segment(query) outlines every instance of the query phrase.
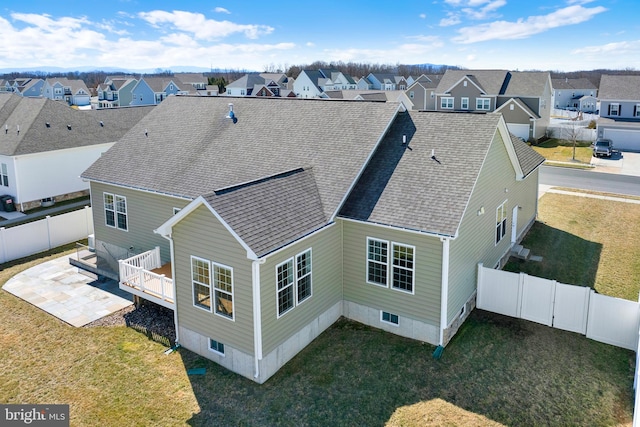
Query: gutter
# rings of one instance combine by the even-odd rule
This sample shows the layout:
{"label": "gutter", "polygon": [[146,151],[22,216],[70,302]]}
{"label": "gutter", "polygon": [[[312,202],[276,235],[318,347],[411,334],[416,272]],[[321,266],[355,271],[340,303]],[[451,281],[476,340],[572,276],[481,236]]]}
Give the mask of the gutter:
{"label": "gutter", "polygon": [[254,344],[254,379],[258,379],[260,375],[259,362],[262,358],[262,342],[261,319],[260,283],[260,265],[265,263],[265,258],[252,261],[252,286],[253,308]]}
{"label": "gutter", "polygon": [[448,299],[449,281],[450,239],[442,236],[440,239],[443,245],[442,256],[442,269],[441,292],[440,322],[439,346],[444,346],[444,333],[447,323]]}

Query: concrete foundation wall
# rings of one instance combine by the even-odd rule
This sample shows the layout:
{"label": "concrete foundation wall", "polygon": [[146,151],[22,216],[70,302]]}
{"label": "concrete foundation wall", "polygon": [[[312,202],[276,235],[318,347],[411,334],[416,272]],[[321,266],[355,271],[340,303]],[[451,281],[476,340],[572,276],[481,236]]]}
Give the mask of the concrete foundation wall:
{"label": "concrete foundation wall", "polygon": [[[399,316],[399,322],[398,326],[381,321],[381,311],[373,308],[349,301],[343,301],[343,315],[352,320],[398,335],[432,344],[437,346],[439,339],[439,330],[437,326],[405,317]],[[389,312],[395,314],[391,309]]]}
{"label": "concrete foundation wall", "polygon": [[464,313],[462,313],[455,318],[444,331],[443,338],[443,345],[446,346],[453,337],[464,322],[476,306],[476,300],[477,292],[474,292],[473,294],[465,304],[464,307]]}

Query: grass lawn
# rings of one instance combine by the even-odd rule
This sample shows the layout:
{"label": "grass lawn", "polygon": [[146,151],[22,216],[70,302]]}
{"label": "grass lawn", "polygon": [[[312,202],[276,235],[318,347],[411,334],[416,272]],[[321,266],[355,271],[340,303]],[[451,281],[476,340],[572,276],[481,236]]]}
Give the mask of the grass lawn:
{"label": "grass lawn", "polygon": [[557,280],[563,283],[592,287],[601,294],[637,301],[640,288],[640,211],[640,205],[628,203],[547,193],[540,199],[539,212],[539,220],[525,238],[522,244],[531,250],[531,254],[540,255],[545,259],[541,263],[512,260],[505,269],[512,271],[521,271],[533,275]]}
{"label": "grass lawn", "polygon": [[[431,357],[434,347],[341,319],[261,386],[186,350],[164,355],[165,347],[128,327],[73,328],[4,291],[0,291],[0,373],[0,403],[70,403],[72,426],[149,426],[201,425],[268,426],[334,425],[357,426],[490,425],[584,425],[595,426],[630,425],[632,417],[634,353],[545,326],[475,310],[437,361]],[[0,276],[0,285],[20,271],[49,258],[36,256],[23,263],[5,264]],[[206,367],[206,375],[187,376],[186,369]]]}
{"label": "grass lawn", "polygon": [[[564,140],[550,139],[540,144],[531,146],[536,151],[544,157],[547,161],[556,162],[574,162],[573,157],[573,142]],[[576,147],[575,162],[579,164],[590,164],[592,155],[592,150],[590,147],[590,142],[577,141]]]}

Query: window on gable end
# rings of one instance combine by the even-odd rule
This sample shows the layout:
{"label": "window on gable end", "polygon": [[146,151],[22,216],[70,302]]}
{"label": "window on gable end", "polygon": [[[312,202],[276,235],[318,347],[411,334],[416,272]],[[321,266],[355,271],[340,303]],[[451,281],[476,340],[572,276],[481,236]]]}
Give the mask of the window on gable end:
{"label": "window on gable end", "polygon": [[495,244],[497,245],[504,237],[506,233],[507,218],[506,211],[506,205],[507,201],[505,201],[497,207],[496,212],[496,237]]}

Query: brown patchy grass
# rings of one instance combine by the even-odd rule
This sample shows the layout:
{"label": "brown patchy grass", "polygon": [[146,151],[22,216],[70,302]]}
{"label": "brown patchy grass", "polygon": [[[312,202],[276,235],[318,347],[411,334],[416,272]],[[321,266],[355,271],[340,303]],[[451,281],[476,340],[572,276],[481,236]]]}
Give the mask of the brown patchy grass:
{"label": "brown patchy grass", "polygon": [[512,271],[521,271],[538,276],[558,280],[565,283],[592,287],[601,294],[637,301],[640,290],[640,211],[640,205],[636,204],[576,196],[547,193],[540,200],[538,222],[523,241],[524,246],[531,249],[532,253],[543,256],[544,260],[540,263],[533,262],[511,261],[506,268]]}
{"label": "brown patchy grass", "polygon": [[[165,347],[128,327],[74,328],[0,290],[0,372],[0,403],[69,403],[72,426],[121,426],[230,425],[239,426],[360,425],[418,426],[429,425],[588,425],[593,426],[630,425],[633,408],[632,385],[634,353],[590,340],[582,336],[533,323],[475,310],[437,361],[431,357],[435,347],[341,319],[307,347],[264,385],[256,384],[186,350],[164,355]],[[48,259],[50,255],[6,266],[0,273],[0,284],[24,269]],[[206,367],[206,375],[186,376],[187,368]]]}
{"label": "brown patchy grass", "polygon": [[590,143],[579,141],[576,145],[576,149],[575,160],[573,160],[573,142],[555,139],[550,139],[538,145],[533,145],[532,148],[544,157],[547,161],[554,162],[573,162],[579,164],[590,164],[592,155],[592,150],[590,147]]}

